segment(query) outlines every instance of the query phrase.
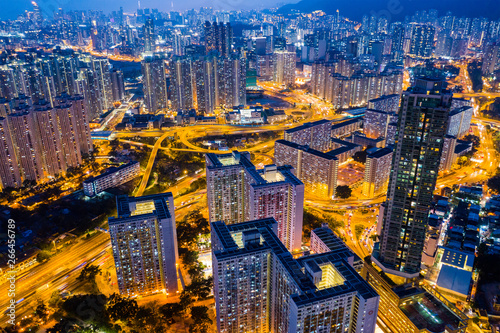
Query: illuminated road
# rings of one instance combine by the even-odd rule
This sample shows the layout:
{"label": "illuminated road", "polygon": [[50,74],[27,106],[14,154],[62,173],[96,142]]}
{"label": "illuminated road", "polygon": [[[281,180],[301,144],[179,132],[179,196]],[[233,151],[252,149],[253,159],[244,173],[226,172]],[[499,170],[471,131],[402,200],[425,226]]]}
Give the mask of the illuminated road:
{"label": "illuminated road", "polygon": [[150,155],[145,171],[138,189],[136,193],[136,196],[142,196],[147,185],[154,163],[158,150],[160,147],[162,142],[166,137],[170,135],[170,132],[166,132],[157,140]]}
{"label": "illuminated road", "polygon": [[[48,301],[54,291],[70,290],[76,284],[75,280],[79,274],[79,270],[84,266],[83,263],[89,262],[93,259],[101,255],[110,245],[110,239],[108,233],[99,233],[88,240],[79,239],[77,243],[57,254],[47,262],[37,266],[17,278],[16,285],[16,299],[18,303],[16,307],[16,319],[17,321],[24,316],[31,313],[33,305],[38,300]],[[7,318],[4,314],[10,300],[4,296],[0,301],[0,307],[2,311],[3,322],[6,322]],[[5,283],[2,287],[6,290],[7,286]]]}

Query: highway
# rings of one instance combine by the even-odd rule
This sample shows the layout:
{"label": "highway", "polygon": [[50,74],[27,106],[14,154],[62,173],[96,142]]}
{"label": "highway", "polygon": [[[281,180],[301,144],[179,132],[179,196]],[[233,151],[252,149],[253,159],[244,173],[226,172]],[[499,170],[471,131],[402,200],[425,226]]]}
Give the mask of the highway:
{"label": "highway", "polygon": [[[46,262],[38,265],[19,276],[16,282],[16,294],[15,298],[17,302],[16,311],[16,320],[18,321],[23,317],[30,314],[34,305],[35,308],[38,300],[48,301],[54,291],[70,291],[78,285],[77,278],[81,269],[85,264],[95,260],[100,257],[106,256],[105,252],[110,246],[110,239],[107,233],[99,232],[88,240],[78,239],[70,248],[64,249]],[[8,297],[3,297],[0,301],[0,307],[2,310],[2,322],[5,323],[8,318],[4,314],[10,301]],[[6,282],[1,287],[7,289]],[[113,259],[109,257],[105,259]]]}
{"label": "highway", "polygon": [[148,163],[144,172],[141,182],[137,191],[136,192],[135,196],[142,196],[147,185],[154,163],[158,150],[160,147],[163,140],[170,135],[170,132],[166,132],[156,141],[152,151],[149,158]]}

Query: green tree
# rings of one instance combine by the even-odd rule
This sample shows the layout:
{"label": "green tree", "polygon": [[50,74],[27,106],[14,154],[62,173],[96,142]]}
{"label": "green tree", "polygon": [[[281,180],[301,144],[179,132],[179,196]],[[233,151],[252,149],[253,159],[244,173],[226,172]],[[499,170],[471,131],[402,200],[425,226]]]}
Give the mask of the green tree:
{"label": "green tree", "polygon": [[165,332],[166,328],[166,323],[156,304],[150,302],[144,306],[140,306],[135,317],[134,325],[135,329],[139,332],[149,332],[153,333],[160,332]]}
{"label": "green tree", "polygon": [[198,278],[192,281],[190,285],[186,286],[185,291],[188,294],[194,298],[200,299],[204,299],[207,298],[210,294],[211,290],[213,286],[213,279],[214,278],[211,277],[207,278]]}
{"label": "green tree", "polygon": [[337,186],[336,191],[337,198],[338,197],[342,199],[347,199],[351,196],[352,192],[351,188],[349,186],[345,185],[339,185],[341,186]]}
{"label": "green tree", "polygon": [[189,333],[204,333],[208,332],[210,325],[212,322],[208,314],[208,307],[204,306],[193,306],[191,309],[191,318],[193,322],[189,328]]}
{"label": "green tree", "polygon": [[191,306],[193,302],[193,298],[191,294],[185,290],[181,293],[180,297],[180,301],[179,303],[184,311],[185,311]]}
{"label": "green tree", "polygon": [[107,310],[110,317],[114,320],[121,320],[125,322],[129,321],[135,317],[137,313],[139,308],[136,301],[132,299],[122,297],[118,294],[114,293],[109,299],[107,305]]}
{"label": "green tree", "polygon": [[182,255],[181,254],[181,258],[184,264],[184,267],[188,269],[198,263],[198,252],[196,251],[191,251],[189,250]]}
{"label": "green tree", "polygon": [[468,134],[462,139],[465,141],[467,141],[472,142],[473,146],[473,150],[475,151],[479,148],[480,144],[480,137],[472,134]]}
{"label": "green tree", "polygon": [[353,156],[353,160],[360,163],[365,164],[368,153],[367,153],[365,149],[364,151],[360,151],[355,153]]}
{"label": "green tree", "polygon": [[188,269],[188,273],[192,281],[193,280],[198,280],[202,278],[204,273],[203,272],[204,268],[203,264],[202,264],[198,262],[199,263],[197,263],[193,265]]}
{"label": "green tree", "polygon": [[360,239],[359,238],[365,229],[365,227],[361,224],[356,224],[355,227],[355,233],[356,239]]}
{"label": "green tree", "polygon": [[51,297],[48,303],[49,306],[53,308],[57,307],[60,303],[61,302],[61,298],[58,290],[55,290],[51,295]]}
{"label": "green tree", "polygon": [[48,313],[47,315],[48,309],[44,302],[43,301],[39,303],[35,310],[35,316],[44,321],[45,321],[48,315]]}
{"label": "green tree", "polygon": [[86,281],[87,282],[94,282],[95,284],[95,279],[97,275],[101,275],[102,272],[99,266],[95,265],[87,264],[82,270],[80,274],[77,278],[78,281],[82,282]]}
{"label": "green tree", "polygon": [[51,255],[49,251],[40,251],[37,255],[37,261],[41,263],[49,259]]}
{"label": "green tree", "polygon": [[500,193],[500,175],[496,175],[487,180],[487,185],[493,192],[497,193]]}
{"label": "green tree", "polygon": [[162,306],[161,306],[159,310],[160,312],[163,316],[166,321],[168,325],[175,323],[175,321],[174,317],[182,317],[183,309],[182,305],[179,303],[167,303]]}

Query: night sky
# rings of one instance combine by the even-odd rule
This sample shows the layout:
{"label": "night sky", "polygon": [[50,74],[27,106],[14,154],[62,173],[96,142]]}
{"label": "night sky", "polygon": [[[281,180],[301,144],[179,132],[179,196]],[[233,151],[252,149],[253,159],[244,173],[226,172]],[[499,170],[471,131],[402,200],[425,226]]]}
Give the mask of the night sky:
{"label": "night sky", "polygon": [[[156,8],[161,11],[182,10],[207,6],[217,9],[235,10],[240,9],[262,9],[281,4],[298,2],[298,0],[253,0],[251,1],[245,0],[165,0],[140,0],[141,8]],[[125,12],[135,12],[138,6],[138,0],[36,0],[46,15],[53,12],[53,8],[62,8],[66,10],[80,9],[85,10],[91,9],[102,10],[106,12],[117,10],[122,6]],[[0,19],[14,19],[26,10],[32,10],[31,0],[0,0]]]}
{"label": "night sky", "polygon": [[[414,0],[353,0],[349,1],[341,0],[302,0],[300,5],[296,7],[306,11],[321,9],[330,12],[339,9],[346,15],[355,19],[352,15],[356,16],[386,9],[396,4],[404,10],[399,14],[412,15],[415,10],[429,9],[434,8],[439,10],[439,16],[444,15],[446,10],[452,11],[454,15],[473,17],[485,16],[491,19],[500,19],[500,9],[499,0]],[[182,10],[207,6],[217,9],[233,10],[244,9],[261,9],[299,2],[298,0],[177,0],[140,0],[141,8],[156,8],[161,11]],[[125,12],[135,12],[138,6],[138,0],[37,0],[39,5],[46,16],[52,15],[54,10],[61,7],[65,10],[80,9],[84,10],[93,9],[109,12],[116,10],[123,6]],[[0,0],[0,19],[14,19],[26,10],[32,10],[31,0]]]}

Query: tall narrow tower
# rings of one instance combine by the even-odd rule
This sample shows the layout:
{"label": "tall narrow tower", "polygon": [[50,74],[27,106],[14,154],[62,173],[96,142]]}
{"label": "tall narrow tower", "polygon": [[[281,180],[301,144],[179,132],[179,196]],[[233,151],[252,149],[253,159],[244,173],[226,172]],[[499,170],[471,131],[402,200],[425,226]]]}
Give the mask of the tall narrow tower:
{"label": "tall narrow tower", "polygon": [[446,82],[426,78],[417,80],[416,84],[403,93],[398,120],[398,127],[392,164],[392,168],[381,235],[380,249],[375,251],[373,258],[390,273],[400,275],[407,278],[413,278],[419,274],[421,259],[428,222],[429,206],[431,202],[436,183],[444,139],[447,128],[447,120],[451,105],[452,93],[445,89]]}

